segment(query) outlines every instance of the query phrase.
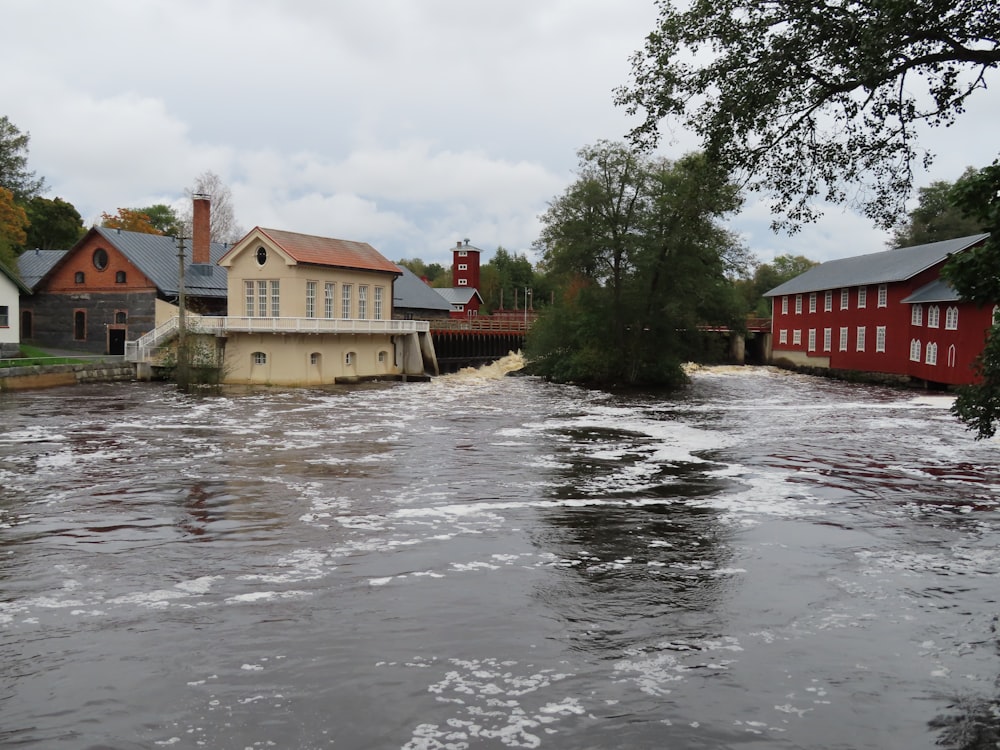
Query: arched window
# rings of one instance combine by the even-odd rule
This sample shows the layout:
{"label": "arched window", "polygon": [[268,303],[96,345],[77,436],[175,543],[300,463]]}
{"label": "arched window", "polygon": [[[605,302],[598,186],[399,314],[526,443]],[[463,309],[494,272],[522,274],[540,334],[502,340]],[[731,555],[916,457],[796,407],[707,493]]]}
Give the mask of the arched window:
{"label": "arched window", "polygon": [[354,352],[347,352],[345,355],[345,365],[350,366],[354,365],[355,358],[356,356]]}
{"label": "arched window", "polygon": [[927,325],[930,328],[938,328],[940,324],[940,309],[938,305],[933,305],[928,308]]}
{"label": "arched window", "polygon": [[923,308],[921,304],[913,304],[911,310],[911,325],[916,326],[921,326],[923,321]]}
{"label": "arched window", "polygon": [[937,365],[937,353],[938,347],[936,342],[929,342],[926,347],[925,356],[925,363],[929,365]]}
{"label": "arched window", "polygon": [[910,360],[916,362],[920,362],[921,358],[921,342],[917,339],[912,339],[910,347]]}
{"label": "arched window", "polygon": [[264,365],[267,361],[267,357],[266,353],[260,351],[252,352],[252,360],[254,365]]}
{"label": "arched window", "polygon": [[321,360],[321,354],[318,352],[312,352],[310,355],[310,365],[316,366],[320,364]]}
{"label": "arched window", "polygon": [[947,367],[951,368],[955,367],[956,363],[956,349],[955,345],[950,345],[948,352],[948,358]]}
{"label": "arched window", "polygon": [[946,311],[945,326],[945,330],[957,330],[958,326],[958,308],[955,306],[949,306]]}

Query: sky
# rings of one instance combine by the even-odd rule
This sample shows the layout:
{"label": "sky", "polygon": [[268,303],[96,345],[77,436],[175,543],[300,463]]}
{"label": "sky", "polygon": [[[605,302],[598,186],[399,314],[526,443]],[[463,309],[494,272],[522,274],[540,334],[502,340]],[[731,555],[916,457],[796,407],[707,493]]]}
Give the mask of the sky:
{"label": "sky", "polygon": [[[0,113],[29,136],[29,168],[47,180],[46,195],[72,202],[90,226],[118,208],[167,203],[183,213],[197,176],[211,170],[230,188],[237,221],[244,230],[259,226],[367,242],[391,259],[418,258],[448,266],[455,242],[466,239],[483,250],[485,263],[498,246],[537,261],[532,245],[540,231],[540,214],[574,181],[579,149],[602,140],[621,141],[635,122],[613,102],[615,88],[629,83],[630,58],[656,24],[654,0],[86,0],[0,0],[6,34],[0,49]],[[889,236],[863,217],[834,205],[821,221],[791,236],[771,233],[767,205],[751,198],[730,224],[761,262],[786,253],[820,261],[884,250]],[[1000,120],[1000,76],[994,87],[975,98],[955,127],[928,132],[922,143],[938,154],[932,171],[919,173],[917,184],[956,179],[967,166],[984,166],[997,157],[996,123]],[[698,146],[690,135],[676,131],[659,153],[675,159]]]}

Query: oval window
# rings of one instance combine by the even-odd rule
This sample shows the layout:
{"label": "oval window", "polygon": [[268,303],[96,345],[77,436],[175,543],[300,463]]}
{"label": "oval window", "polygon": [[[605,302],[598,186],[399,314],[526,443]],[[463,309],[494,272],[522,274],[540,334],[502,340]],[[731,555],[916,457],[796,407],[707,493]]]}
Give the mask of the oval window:
{"label": "oval window", "polygon": [[104,270],[108,264],[108,254],[106,250],[102,248],[97,248],[94,252],[92,258],[94,267],[98,270]]}
{"label": "oval window", "polygon": [[263,247],[258,247],[256,254],[256,260],[258,264],[262,266],[266,263],[267,257],[267,250]]}

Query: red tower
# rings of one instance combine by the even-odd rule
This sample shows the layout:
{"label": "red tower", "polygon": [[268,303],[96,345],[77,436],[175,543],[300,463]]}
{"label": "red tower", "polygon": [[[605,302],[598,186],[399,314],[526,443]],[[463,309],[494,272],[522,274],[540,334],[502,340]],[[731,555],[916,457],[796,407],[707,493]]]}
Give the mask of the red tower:
{"label": "red tower", "polygon": [[478,290],[480,283],[480,249],[470,245],[469,240],[465,238],[464,242],[458,241],[453,251],[453,287],[466,287]]}

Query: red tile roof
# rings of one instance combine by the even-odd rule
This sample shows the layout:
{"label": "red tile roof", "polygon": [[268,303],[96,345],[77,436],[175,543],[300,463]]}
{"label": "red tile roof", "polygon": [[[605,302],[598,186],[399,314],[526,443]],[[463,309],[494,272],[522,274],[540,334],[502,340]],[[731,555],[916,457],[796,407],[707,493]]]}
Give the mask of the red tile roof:
{"label": "red tile roof", "polygon": [[343,267],[355,269],[385,272],[398,275],[401,273],[396,265],[384,257],[368,243],[309,235],[293,232],[257,227],[258,231],[270,238],[273,242],[298,263]]}

